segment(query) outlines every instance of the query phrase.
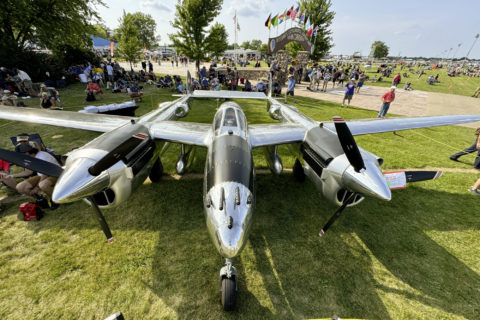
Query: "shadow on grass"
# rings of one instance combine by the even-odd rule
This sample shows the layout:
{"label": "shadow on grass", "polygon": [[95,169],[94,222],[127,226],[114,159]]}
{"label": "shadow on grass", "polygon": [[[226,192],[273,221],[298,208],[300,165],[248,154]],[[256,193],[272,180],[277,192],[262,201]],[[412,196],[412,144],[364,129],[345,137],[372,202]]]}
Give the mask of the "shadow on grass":
{"label": "shadow on grass", "polygon": [[[425,189],[413,186],[395,193],[391,203],[367,199],[357,207],[348,209],[323,238],[318,238],[318,232],[336,208],[319,196],[312,183],[297,184],[290,174],[279,176],[259,175],[257,181],[257,205],[250,240],[246,248],[252,255],[244,253],[233,261],[239,272],[238,308],[234,313],[224,313],[221,307],[217,275],[225,260],[216,253],[206,230],[202,205],[202,180],[163,181],[159,184],[143,185],[130,199],[116,210],[106,210],[105,215],[117,239],[132,230],[159,232],[152,258],[152,279],[148,287],[182,318],[325,318],[335,314],[344,317],[389,319],[392,311],[385,306],[379,292],[394,293],[448,313],[473,319],[480,306],[477,295],[480,284],[480,276],[425,234],[429,230],[447,231],[479,230],[480,222],[475,212],[475,197]],[[48,214],[41,222],[28,225],[36,233],[48,228],[57,228],[80,234],[82,229],[98,229],[98,239],[104,239],[86,204],[76,203]],[[404,291],[378,282],[373,272],[373,257],[379,261],[394,277],[418,292]]]}

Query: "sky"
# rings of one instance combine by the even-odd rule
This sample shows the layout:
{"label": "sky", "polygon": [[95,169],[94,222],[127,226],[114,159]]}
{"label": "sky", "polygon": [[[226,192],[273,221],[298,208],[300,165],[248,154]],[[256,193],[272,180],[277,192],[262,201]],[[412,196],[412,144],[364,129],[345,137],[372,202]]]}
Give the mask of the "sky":
{"label": "sky", "polygon": [[[336,13],[331,28],[334,47],[330,50],[331,54],[352,55],[356,50],[365,56],[369,54],[371,44],[376,40],[384,41],[390,49],[389,55],[395,56],[458,57],[465,56],[473,44],[475,35],[480,32],[480,0],[415,0],[392,1],[388,0],[332,0],[332,10]],[[274,1],[260,0],[224,0],[220,15],[214,20],[224,24],[229,35],[229,43],[234,43],[234,26],[233,17],[236,11],[240,27],[238,34],[238,43],[258,39],[265,43],[269,40],[269,30],[263,25],[269,14],[275,15],[297,3],[293,1],[281,0]],[[98,11],[104,22],[111,29],[117,28],[123,11],[132,13],[138,11],[152,15],[157,24],[157,33],[161,38],[160,44],[169,44],[168,34],[176,32],[170,23],[174,20],[176,0],[103,0],[108,7],[97,7]],[[473,47],[469,55],[470,58],[480,59],[480,39]],[[272,36],[283,33],[286,23],[270,30]],[[291,27],[289,21],[286,28]]]}

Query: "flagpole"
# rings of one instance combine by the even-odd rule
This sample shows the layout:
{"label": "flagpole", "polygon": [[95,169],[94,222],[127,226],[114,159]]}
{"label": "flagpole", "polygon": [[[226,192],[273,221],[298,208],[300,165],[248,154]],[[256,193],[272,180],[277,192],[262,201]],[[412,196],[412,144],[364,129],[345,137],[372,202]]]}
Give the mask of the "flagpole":
{"label": "flagpole", "polygon": [[237,46],[238,48],[237,39],[237,24],[236,9],[235,11],[235,23],[234,27],[235,31],[235,42],[234,51],[235,69],[237,66],[237,62],[238,58],[237,55]]}

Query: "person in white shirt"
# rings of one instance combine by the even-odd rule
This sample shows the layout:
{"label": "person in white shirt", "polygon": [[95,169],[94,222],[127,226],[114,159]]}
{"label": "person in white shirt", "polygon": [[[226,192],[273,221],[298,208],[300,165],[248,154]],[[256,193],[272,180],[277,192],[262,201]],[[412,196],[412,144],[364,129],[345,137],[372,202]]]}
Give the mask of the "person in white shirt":
{"label": "person in white shirt", "polygon": [[[29,178],[17,184],[16,188],[18,192],[27,195],[33,196],[37,198],[42,198],[42,193],[47,195],[51,200],[51,198],[56,181],[57,183],[57,178],[45,175],[41,173],[37,173],[37,175]],[[18,151],[32,157],[49,162],[56,165],[60,166],[57,160],[50,154],[46,152],[33,148],[28,144],[22,144],[18,149]],[[56,209],[59,205],[52,203],[51,210]]]}
{"label": "person in white shirt", "polygon": [[33,90],[33,86],[32,81],[28,74],[24,71],[17,69],[16,68],[17,75],[20,79],[23,86],[27,92],[31,95],[35,95],[35,91]]}

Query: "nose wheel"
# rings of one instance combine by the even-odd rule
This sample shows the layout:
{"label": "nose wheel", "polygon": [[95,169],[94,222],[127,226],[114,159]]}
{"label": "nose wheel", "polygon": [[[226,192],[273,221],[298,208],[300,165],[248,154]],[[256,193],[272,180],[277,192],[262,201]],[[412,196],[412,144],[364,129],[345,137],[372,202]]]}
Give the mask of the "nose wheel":
{"label": "nose wheel", "polygon": [[233,311],[235,307],[236,302],[237,280],[237,272],[235,268],[232,264],[231,259],[226,259],[226,265],[220,271],[220,281],[221,301],[224,311]]}

